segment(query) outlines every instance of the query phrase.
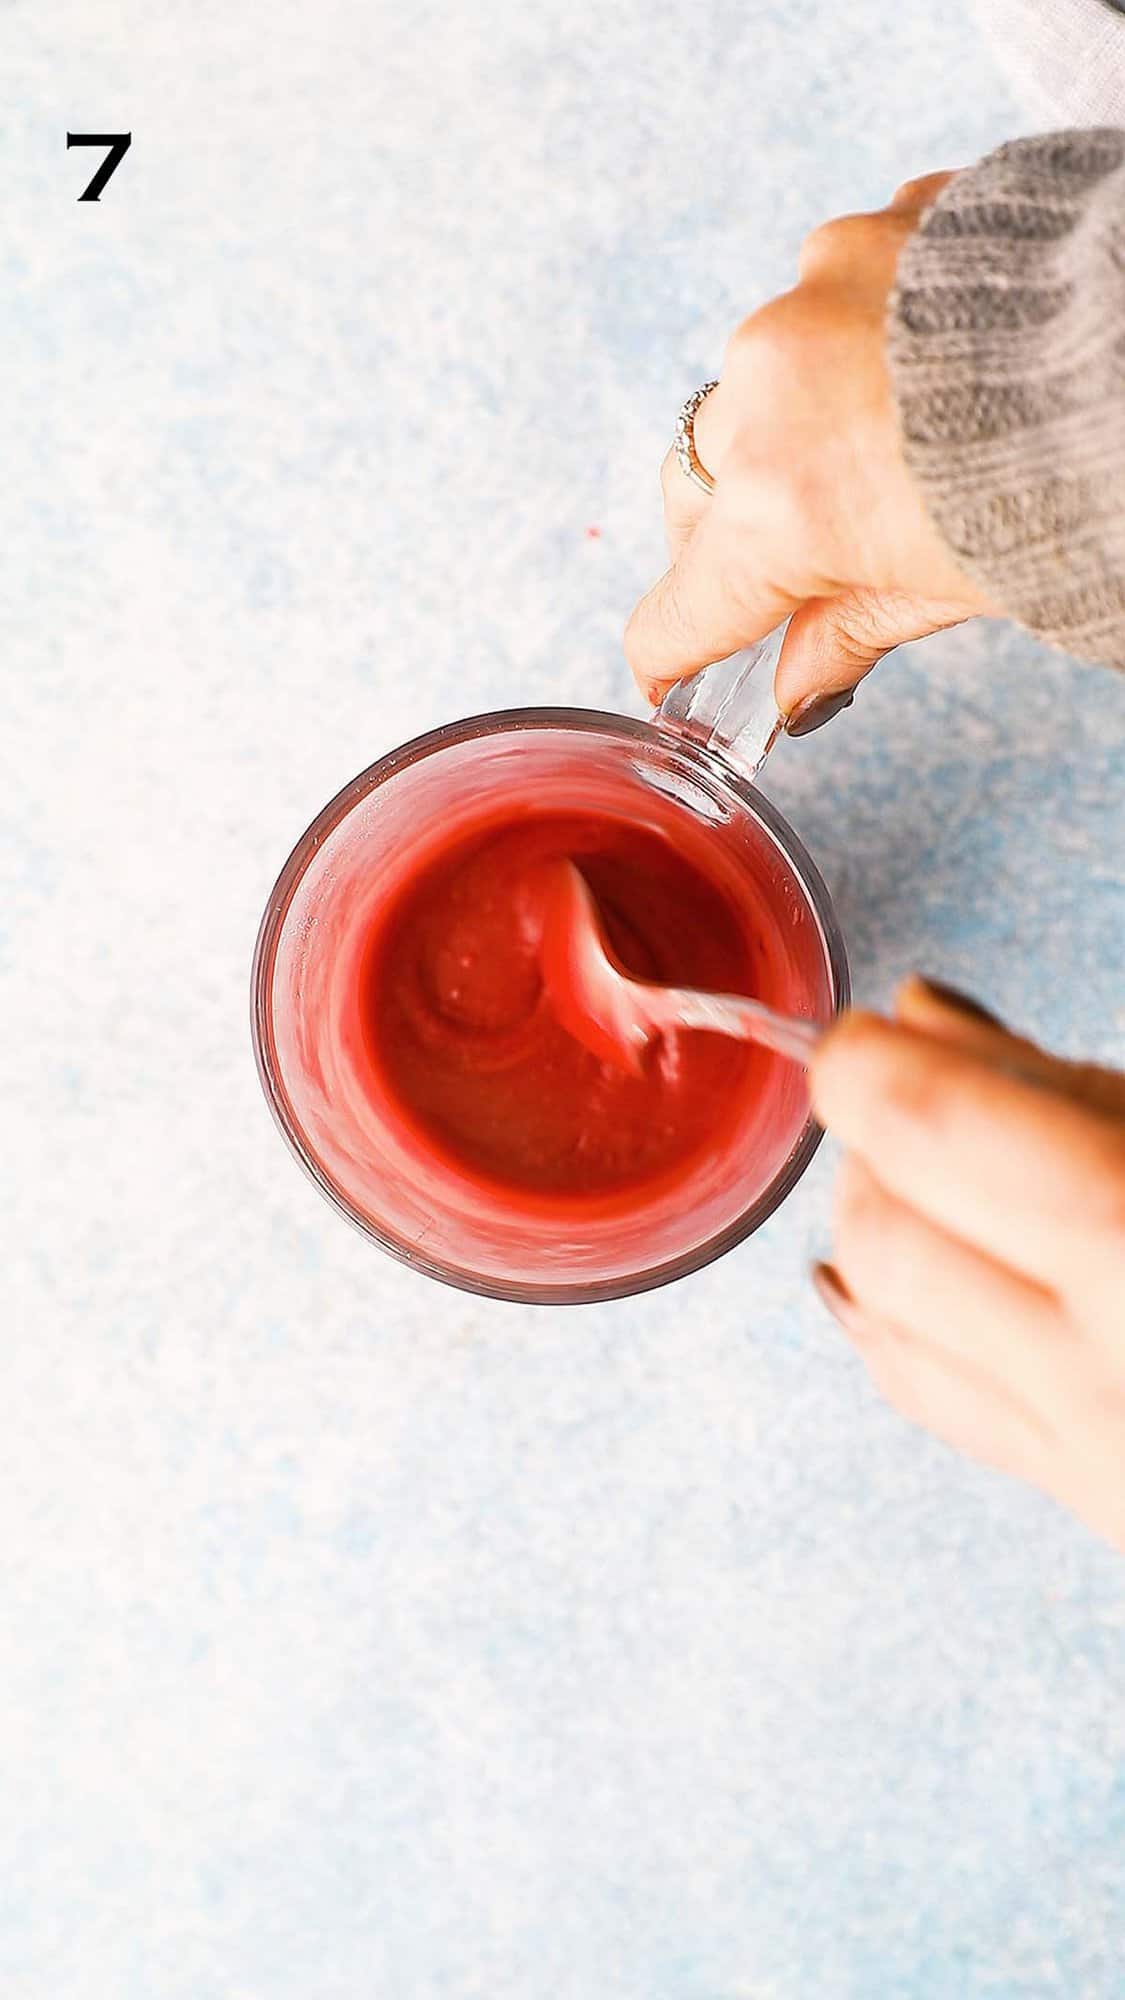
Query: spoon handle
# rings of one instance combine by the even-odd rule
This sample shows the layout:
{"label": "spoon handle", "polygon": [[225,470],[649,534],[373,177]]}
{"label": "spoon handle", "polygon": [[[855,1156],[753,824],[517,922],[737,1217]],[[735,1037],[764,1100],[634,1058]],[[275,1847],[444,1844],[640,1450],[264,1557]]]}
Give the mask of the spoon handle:
{"label": "spoon handle", "polygon": [[785,628],[784,623],[760,641],[672,686],[657,712],[657,721],[706,748],[711,748],[746,779],[755,779],[784,726],[773,695],[774,674]]}
{"label": "spoon handle", "polygon": [[708,1030],[751,1040],[802,1065],[807,1065],[826,1031],[824,1024],[779,1014],[759,1002],[741,996],[712,994],[688,989],[662,989],[661,1008],[667,1022],[681,1027]]}

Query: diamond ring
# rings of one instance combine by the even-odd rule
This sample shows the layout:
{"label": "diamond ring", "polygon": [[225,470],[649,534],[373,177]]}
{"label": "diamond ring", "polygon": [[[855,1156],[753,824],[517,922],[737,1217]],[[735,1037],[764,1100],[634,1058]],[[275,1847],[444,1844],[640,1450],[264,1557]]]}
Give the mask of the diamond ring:
{"label": "diamond ring", "polygon": [[676,424],[673,445],[681,470],[708,494],[715,491],[715,481],[698,458],[694,441],[694,419],[704,400],[718,384],[717,379],[706,382],[688,397],[681,408]]}

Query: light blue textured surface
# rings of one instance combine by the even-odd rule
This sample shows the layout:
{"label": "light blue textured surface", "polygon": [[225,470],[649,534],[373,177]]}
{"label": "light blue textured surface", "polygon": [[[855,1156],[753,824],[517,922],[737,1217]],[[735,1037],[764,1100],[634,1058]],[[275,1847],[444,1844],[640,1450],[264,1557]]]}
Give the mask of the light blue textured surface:
{"label": "light blue textured surface", "polygon": [[[392,6],[381,0],[25,5],[5,9],[2,271],[4,434],[4,1292],[0,1670],[0,1992],[20,2000],[1099,2000],[1125,1992],[1125,1568],[1049,1505],[955,1459],[883,1410],[809,1292],[806,1265],[825,1242],[832,1149],[756,1241],[689,1283],[634,1302],[556,1315],[477,1302],[412,1279],[339,1224],[287,1160],[260,1100],[245,1028],[248,963],[260,906],[294,837],[337,785],[394,742],[456,714],[523,700],[634,706],[618,643],[626,611],[662,563],[656,470],[675,411],[746,309],[789,279],[801,233],[832,210],[877,202],[908,174],[973,158],[1021,120],[957,6],[557,0]],[[965,984],[1064,1049],[1125,1057],[1125,687],[984,626],[900,654],[833,729],[778,754],[768,783],[837,889],[861,997],[879,1003],[912,964]],[[97,208],[75,201],[93,156],[64,152],[64,130],[132,127],[135,144]]]}

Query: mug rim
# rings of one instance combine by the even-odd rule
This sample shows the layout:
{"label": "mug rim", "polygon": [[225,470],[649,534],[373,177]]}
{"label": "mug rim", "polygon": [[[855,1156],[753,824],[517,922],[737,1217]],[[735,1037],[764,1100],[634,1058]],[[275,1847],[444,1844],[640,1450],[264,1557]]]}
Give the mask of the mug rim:
{"label": "mug rim", "polygon": [[837,1016],[850,1004],[851,987],[846,946],[827,885],[801,840],[775,805],[718,753],[695,740],[687,729],[590,708],[534,706],[483,712],[427,731],[384,754],[348,781],[318,812],[295,843],[272,886],[258,930],[251,968],[251,1038],[259,1081],[274,1121],[299,1165],[329,1203],[369,1241],[409,1269],[469,1294],[514,1303],[569,1305],[600,1303],[653,1291],[708,1266],[750,1236],[776,1211],[805,1173],[825,1134],[811,1115],[782,1166],[766,1188],[734,1221],[693,1249],[643,1271],[613,1278],[560,1284],[508,1282],[479,1275],[425,1255],[363,1215],[318,1160],[306,1140],[285,1087],[273,1046],[271,1007],[273,966],[284,920],[310,858],[359,801],[396,774],[440,750],[487,735],[557,729],[610,733],[650,745],[654,737],[721,779],[774,842],[797,875],[821,937]]}

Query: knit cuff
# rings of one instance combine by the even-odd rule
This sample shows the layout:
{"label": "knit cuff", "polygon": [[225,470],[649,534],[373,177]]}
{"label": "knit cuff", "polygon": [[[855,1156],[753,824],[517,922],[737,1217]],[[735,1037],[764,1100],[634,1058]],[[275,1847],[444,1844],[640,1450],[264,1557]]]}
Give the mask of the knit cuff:
{"label": "knit cuff", "polygon": [[995,603],[1038,636],[1074,654],[1125,668],[1125,130],[1096,127],[1010,142],[949,182],[903,249],[889,310],[888,357],[907,461],[935,524],[961,566]]}

